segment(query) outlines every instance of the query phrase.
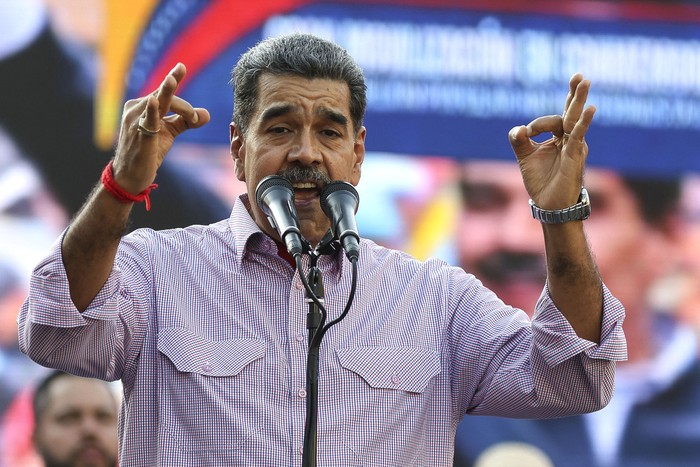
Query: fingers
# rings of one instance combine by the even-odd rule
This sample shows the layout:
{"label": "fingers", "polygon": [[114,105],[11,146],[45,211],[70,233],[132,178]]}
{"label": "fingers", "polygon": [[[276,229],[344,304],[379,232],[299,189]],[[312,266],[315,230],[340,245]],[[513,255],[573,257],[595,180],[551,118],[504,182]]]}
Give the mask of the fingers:
{"label": "fingers", "polygon": [[591,122],[596,111],[596,106],[589,106],[583,110],[580,117],[573,127],[571,132],[569,133],[570,139],[579,142],[583,142]]}
{"label": "fingers", "polygon": [[146,107],[138,122],[138,132],[146,136],[153,136],[160,131],[160,117],[158,109],[158,99],[153,95],[149,95],[146,99]]}
{"label": "fingers", "polygon": [[163,118],[163,120],[167,125],[169,130],[175,135],[179,134],[188,129],[201,127],[210,120],[210,114],[205,108],[195,108],[188,102],[181,98],[174,96],[171,101],[170,110],[173,113]]}
{"label": "fingers", "polygon": [[547,116],[543,116],[535,119],[527,125],[528,133],[527,131],[527,136],[531,138],[546,132],[550,132],[556,136],[560,137],[564,134],[563,127],[562,117],[558,115],[551,115]]}
{"label": "fingers", "polygon": [[583,79],[580,74],[576,74],[570,81],[570,88],[569,97],[567,97],[567,104],[564,112],[562,116],[563,120],[563,133],[571,133],[574,127],[579,120],[584,109],[590,87],[590,81]]}
{"label": "fingers", "polygon": [[508,135],[509,141],[515,154],[517,159],[524,157],[535,149],[536,143],[530,139],[529,128],[526,126],[518,126],[511,129]]}
{"label": "fingers", "polygon": [[[174,99],[182,100],[176,97],[175,93],[180,83],[185,76],[186,70],[183,64],[179,63],[167,74],[159,87],[150,94],[140,98],[132,99],[126,102],[124,106],[124,122],[132,123],[137,121],[144,127],[154,131],[159,130],[161,119],[171,111],[172,103]],[[178,108],[183,108],[182,104],[178,104]],[[137,127],[134,123],[133,128]]]}
{"label": "fingers", "polygon": [[164,79],[158,89],[154,93],[158,100],[158,109],[160,113],[160,116],[164,116],[171,111],[171,106],[172,100],[179,85],[186,75],[186,67],[181,63],[177,63]]}
{"label": "fingers", "polygon": [[132,111],[138,114],[139,123],[139,130],[143,135],[152,136],[163,127],[174,137],[188,129],[201,127],[209,121],[210,116],[207,110],[202,108],[194,108],[190,103],[175,94],[186,73],[186,68],[182,63],[178,63],[166,76],[159,87],[148,96],[134,102]]}
{"label": "fingers", "polygon": [[562,115],[565,115],[571,103],[576,92],[577,87],[583,78],[582,73],[576,73],[570,78],[569,85],[569,90]]}

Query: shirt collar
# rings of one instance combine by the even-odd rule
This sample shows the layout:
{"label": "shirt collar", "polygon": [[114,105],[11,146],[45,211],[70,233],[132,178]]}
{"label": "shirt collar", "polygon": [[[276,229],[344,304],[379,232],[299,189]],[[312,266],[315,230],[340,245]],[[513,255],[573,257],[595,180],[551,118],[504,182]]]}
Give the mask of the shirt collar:
{"label": "shirt collar", "polygon": [[277,254],[277,247],[275,241],[262,231],[253,218],[250,213],[250,202],[247,194],[243,193],[236,199],[230,216],[228,220],[228,226],[233,235],[235,255],[235,262],[237,269],[240,269],[243,257],[252,251],[273,254]]}
{"label": "shirt collar", "polygon": [[[265,254],[278,255],[278,243],[261,230],[250,213],[251,208],[248,193],[242,193],[236,200],[228,221],[228,228],[233,233],[236,269],[240,270],[242,259],[251,252],[256,252]],[[320,256],[319,265],[322,269],[336,270],[341,274],[345,267],[346,260],[341,247],[329,255]],[[305,257],[303,263],[308,266],[307,258]]]}

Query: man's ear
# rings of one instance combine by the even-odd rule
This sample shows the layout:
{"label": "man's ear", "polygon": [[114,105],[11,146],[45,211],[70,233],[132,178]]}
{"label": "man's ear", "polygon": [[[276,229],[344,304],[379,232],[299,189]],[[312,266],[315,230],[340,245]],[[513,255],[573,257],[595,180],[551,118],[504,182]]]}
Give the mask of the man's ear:
{"label": "man's ear", "polygon": [[236,177],[241,181],[245,181],[245,164],[244,166],[246,148],[243,134],[239,126],[232,122],[230,125],[230,152],[233,160]]}
{"label": "man's ear", "polygon": [[361,166],[364,160],[365,154],[365,145],[366,129],[363,125],[358,132],[357,136],[355,139],[353,150],[354,154],[354,159],[350,181],[353,185],[357,185],[359,183],[361,174]]}

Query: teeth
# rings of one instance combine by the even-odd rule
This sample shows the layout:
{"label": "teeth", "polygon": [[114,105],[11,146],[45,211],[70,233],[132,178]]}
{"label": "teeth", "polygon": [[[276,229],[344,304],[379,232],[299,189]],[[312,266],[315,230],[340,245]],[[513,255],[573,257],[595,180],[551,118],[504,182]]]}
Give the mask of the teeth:
{"label": "teeth", "polygon": [[317,186],[313,183],[305,182],[307,183],[297,183],[293,184],[293,187],[296,189],[315,189],[316,187]]}

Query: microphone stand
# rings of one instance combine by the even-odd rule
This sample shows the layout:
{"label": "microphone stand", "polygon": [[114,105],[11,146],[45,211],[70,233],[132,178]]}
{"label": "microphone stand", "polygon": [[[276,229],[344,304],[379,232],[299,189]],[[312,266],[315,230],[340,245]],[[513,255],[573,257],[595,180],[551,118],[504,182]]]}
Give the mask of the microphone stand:
{"label": "microphone stand", "polygon": [[[309,332],[309,347],[307,359],[306,386],[307,395],[306,414],[302,462],[303,467],[316,467],[317,447],[318,391],[320,339],[315,338],[322,321],[322,317],[318,302],[323,303],[324,297],[324,291],[321,271],[316,265],[318,256],[311,254],[310,259],[310,267],[307,280],[309,287],[306,294],[306,298],[309,308],[307,315],[307,328]],[[312,299],[312,293],[316,299]]]}
{"label": "microphone stand", "polygon": [[322,255],[331,254],[341,249],[340,243],[329,233],[315,249],[309,252],[309,270],[306,278],[302,273],[302,264],[300,255],[295,256],[298,270],[306,291],[306,301],[309,306],[307,317],[307,328],[309,332],[309,347],[307,359],[306,387],[307,393],[306,417],[304,434],[302,463],[302,467],[316,467],[317,451],[318,392],[319,368],[319,353],[322,339],[328,329],[339,322],[348,314],[355,295],[357,280],[357,258],[352,258],[352,273],[350,294],[344,310],[339,317],[327,324],[325,323],[327,315],[324,305],[324,291],[321,271],[317,266],[318,259]]}

